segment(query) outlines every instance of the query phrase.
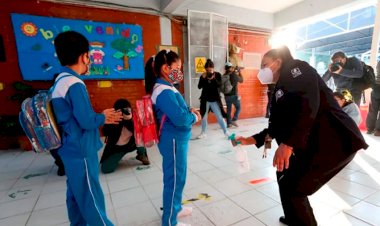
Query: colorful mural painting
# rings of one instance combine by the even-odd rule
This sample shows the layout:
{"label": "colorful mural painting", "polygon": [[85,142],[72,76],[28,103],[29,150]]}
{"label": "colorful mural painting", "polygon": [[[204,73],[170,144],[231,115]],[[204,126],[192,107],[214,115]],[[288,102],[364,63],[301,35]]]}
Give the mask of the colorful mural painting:
{"label": "colorful mural painting", "polygon": [[91,65],[89,75],[84,77],[84,79],[144,79],[144,52],[142,40],[142,29],[139,25],[120,24],[79,20],[57,18],[36,16],[21,14],[12,14],[12,20],[16,41],[20,69],[24,80],[52,80],[55,73],[59,73],[61,67],[54,50],[54,38],[61,32],[72,30],[79,32],[85,36],[90,42],[90,47]]}

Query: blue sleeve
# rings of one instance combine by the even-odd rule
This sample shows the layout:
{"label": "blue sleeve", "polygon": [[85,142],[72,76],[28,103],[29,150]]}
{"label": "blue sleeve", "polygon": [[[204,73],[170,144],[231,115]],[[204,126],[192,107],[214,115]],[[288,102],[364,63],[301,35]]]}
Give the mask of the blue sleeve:
{"label": "blue sleeve", "polygon": [[188,108],[181,107],[176,97],[176,95],[173,91],[169,90],[164,90],[157,98],[156,105],[170,120],[175,126],[190,126],[196,122],[196,116],[191,112],[190,112]]}
{"label": "blue sleeve", "polygon": [[102,114],[95,113],[92,108],[88,94],[84,85],[80,83],[76,83],[69,88],[68,95],[73,108],[73,113],[74,117],[82,129],[89,130],[98,128],[105,123],[105,116]]}

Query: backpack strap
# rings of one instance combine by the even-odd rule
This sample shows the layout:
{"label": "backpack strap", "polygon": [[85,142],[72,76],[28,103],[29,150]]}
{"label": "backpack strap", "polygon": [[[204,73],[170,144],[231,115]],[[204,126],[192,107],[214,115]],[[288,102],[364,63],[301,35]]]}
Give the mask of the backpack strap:
{"label": "backpack strap", "polygon": [[74,75],[70,75],[72,74],[65,72],[63,72],[59,74],[56,79],[53,86],[49,89],[49,94],[51,94],[55,88],[58,83],[61,79],[67,77],[72,76]]}
{"label": "backpack strap", "polygon": [[[164,122],[165,121],[167,116],[165,115],[167,114],[164,114],[161,119],[160,126],[158,132],[158,137],[160,137]],[[153,91],[157,88],[163,84],[157,84],[159,85],[155,85],[152,91],[153,94]]]}

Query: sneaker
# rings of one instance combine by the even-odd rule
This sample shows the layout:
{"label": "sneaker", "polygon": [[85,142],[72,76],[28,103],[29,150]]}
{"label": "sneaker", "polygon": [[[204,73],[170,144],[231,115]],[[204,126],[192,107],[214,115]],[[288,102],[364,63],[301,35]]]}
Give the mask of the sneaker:
{"label": "sneaker", "polygon": [[378,130],[377,129],[374,133],[374,136],[380,136],[380,131]]}
{"label": "sneaker", "polygon": [[232,124],[228,124],[227,127],[227,128],[231,128],[232,126]]}
{"label": "sneaker", "polygon": [[197,138],[198,139],[203,139],[207,137],[207,134],[202,132]]}
{"label": "sneaker", "polygon": [[177,217],[179,218],[188,216],[192,214],[193,208],[191,207],[186,206],[182,206],[182,208],[180,212],[178,213]]}
{"label": "sneaker", "polygon": [[178,222],[176,226],[191,226],[191,224],[181,223],[183,222]]}
{"label": "sneaker", "polygon": [[150,165],[150,162],[147,156],[148,155],[144,155],[140,154],[136,156],[136,159],[142,162],[143,165]]}
{"label": "sneaker", "polygon": [[239,127],[236,121],[231,121],[231,124],[236,127]]}
{"label": "sneaker", "polygon": [[59,176],[64,176],[65,175],[65,171],[63,165],[62,167],[58,167],[57,174]]}
{"label": "sneaker", "polygon": [[228,140],[230,136],[231,135],[229,131],[225,132],[224,135],[225,135]]}
{"label": "sneaker", "polygon": [[369,130],[365,133],[370,134],[374,133],[374,130]]}

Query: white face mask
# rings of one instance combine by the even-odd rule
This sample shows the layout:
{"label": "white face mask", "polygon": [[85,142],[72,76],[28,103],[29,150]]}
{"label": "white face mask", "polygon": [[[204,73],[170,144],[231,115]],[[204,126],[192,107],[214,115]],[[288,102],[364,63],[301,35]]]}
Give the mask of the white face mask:
{"label": "white face mask", "polygon": [[272,70],[268,67],[266,67],[261,69],[260,69],[258,74],[257,76],[261,83],[264,84],[272,84],[273,82],[273,74]]}

